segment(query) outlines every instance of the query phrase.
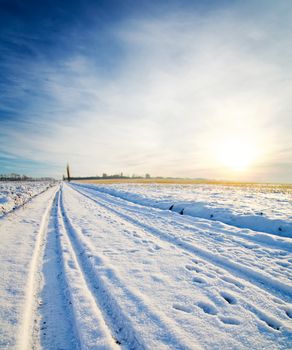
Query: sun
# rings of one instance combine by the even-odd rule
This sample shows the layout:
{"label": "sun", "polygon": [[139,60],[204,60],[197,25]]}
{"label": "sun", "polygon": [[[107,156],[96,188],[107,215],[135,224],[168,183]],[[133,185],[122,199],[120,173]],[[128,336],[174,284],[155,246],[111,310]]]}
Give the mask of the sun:
{"label": "sun", "polygon": [[256,150],[254,146],[251,142],[244,138],[230,138],[221,141],[216,150],[217,156],[218,161],[223,165],[233,170],[238,172],[243,171],[250,167],[255,158]]}

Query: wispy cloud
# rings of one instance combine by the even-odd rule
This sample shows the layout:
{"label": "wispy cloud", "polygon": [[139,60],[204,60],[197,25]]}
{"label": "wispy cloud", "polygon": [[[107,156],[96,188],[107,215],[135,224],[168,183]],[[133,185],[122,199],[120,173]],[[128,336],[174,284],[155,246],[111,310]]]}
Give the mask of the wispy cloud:
{"label": "wispy cloud", "polygon": [[[84,175],[106,172],[150,173],[163,175],[223,178],[240,176],[229,172],[216,162],[216,149],[225,140],[232,137],[244,139],[248,147],[254,148],[255,158],[250,171],[242,174],[243,179],[279,181],[288,181],[292,174],[291,129],[291,53],[289,28],[292,30],[288,14],[292,12],[292,6],[266,2],[261,5],[235,5],[202,13],[181,10],[171,11],[151,17],[141,14],[128,17],[103,31],[109,47],[100,46],[100,31],[92,26],[83,39],[84,29],[74,36],[73,46],[77,49],[52,61],[42,57],[35,62],[25,62],[24,73],[18,75],[14,90],[10,89],[5,96],[7,101],[15,95],[22,100],[28,99],[20,112],[18,104],[8,104],[7,110],[14,111],[20,118],[2,121],[0,149],[36,161],[46,161],[50,164],[64,165],[69,161],[75,174]],[[101,49],[118,55],[107,62],[98,56],[107,56]],[[277,166],[279,152],[281,155],[281,167]],[[88,52],[79,49],[82,45],[88,48]],[[57,174],[53,168],[48,173]],[[274,170],[267,174],[267,167]]]}

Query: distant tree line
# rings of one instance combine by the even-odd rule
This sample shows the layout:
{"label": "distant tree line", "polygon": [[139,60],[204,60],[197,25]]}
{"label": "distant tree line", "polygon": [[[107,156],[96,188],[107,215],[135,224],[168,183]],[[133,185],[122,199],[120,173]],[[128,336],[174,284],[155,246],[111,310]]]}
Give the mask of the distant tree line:
{"label": "distant tree line", "polygon": [[0,174],[0,181],[54,181],[54,179],[50,177],[43,177],[39,178],[31,177],[25,175],[21,175],[14,173],[10,173],[12,174]]}
{"label": "distant tree line", "polygon": [[[94,176],[82,177],[72,177],[69,179],[74,180],[96,180],[101,179],[99,180],[108,179],[149,179],[151,178],[150,174],[145,174],[145,176],[141,176],[133,174],[132,176],[124,175],[123,173],[117,174],[108,175],[107,173],[103,173],[102,176],[97,176],[99,175]],[[67,177],[63,176],[63,180],[67,180]]]}

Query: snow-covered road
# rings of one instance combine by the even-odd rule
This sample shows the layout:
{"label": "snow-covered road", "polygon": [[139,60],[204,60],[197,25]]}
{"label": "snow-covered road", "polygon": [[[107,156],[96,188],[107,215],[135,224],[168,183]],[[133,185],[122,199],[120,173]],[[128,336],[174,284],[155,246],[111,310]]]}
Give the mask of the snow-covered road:
{"label": "snow-covered road", "polygon": [[65,183],[41,194],[16,211],[7,215],[0,220],[1,238],[1,263],[3,274],[1,281],[0,348],[37,349],[249,349],[290,349],[292,342],[292,238],[227,225],[223,222],[181,215],[175,212],[138,204],[89,187]]}

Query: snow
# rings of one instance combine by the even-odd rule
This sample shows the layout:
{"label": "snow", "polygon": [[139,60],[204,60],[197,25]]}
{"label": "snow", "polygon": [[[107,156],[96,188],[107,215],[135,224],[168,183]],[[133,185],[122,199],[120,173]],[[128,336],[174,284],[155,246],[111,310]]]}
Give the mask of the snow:
{"label": "snow", "polygon": [[51,188],[48,191],[30,201],[23,210],[14,211],[0,219],[0,236],[1,240],[0,251],[0,260],[2,275],[1,273],[0,286],[1,295],[0,304],[0,348],[7,349],[15,348],[17,344],[18,339],[17,335],[20,334],[25,315],[29,316],[25,310],[25,305],[32,305],[27,298],[27,292],[29,288],[29,278],[31,266],[31,260],[34,253],[35,244],[40,232],[40,224],[49,201],[52,197],[55,189]]}
{"label": "snow", "polygon": [[54,181],[6,181],[0,181],[0,217],[22,205],[29,201],[33,197],[48,189],[50,187],[54,185]]}
{"label": "snow", "polygon": [[219,185],[164,185],[154,184],[148,185],[134,184],[114,184],[109,186],[97,185],[81,185],[93,189],[142,205],[163,209],[170,209],[179,213],[186,215],[208,219],[215,220],[238,227],[271,233],[279,236],[292,237],[292,191],[286,191],[277,185],[271,186],[267,192],[267,186],[236,187]]}
{"label": "snow", "polygon": [[[289,195],[280,192],[270,193],[235,190],[209,186],[119,185],[97,186],[64,183],[50,188],[27,203],[23,209],[15,210],[0,219],[1,263],[4,272],[0,285],[1,298],[0,303],[0,348],[7,349],[192,349],[290,349],[292,339],[292,242],[288,229],[283,237],[276,232],[268,232],[275,220],[281,220],[283,227],[290,227]],[[261,224],[260,231],[246,227],[253,224],[252,220],[242,228],[235,219],[235,225],[222,221],[224,208],[236,218],[245,213],[250,202],[249,215],[256,217],[256,211],[264,209],[265,224]],[[177,210],[169,210],[168,203],[187,203],[196,208],[196,199],[207,208],[218,209],[216,220],[198,215],[180,215]]]}

